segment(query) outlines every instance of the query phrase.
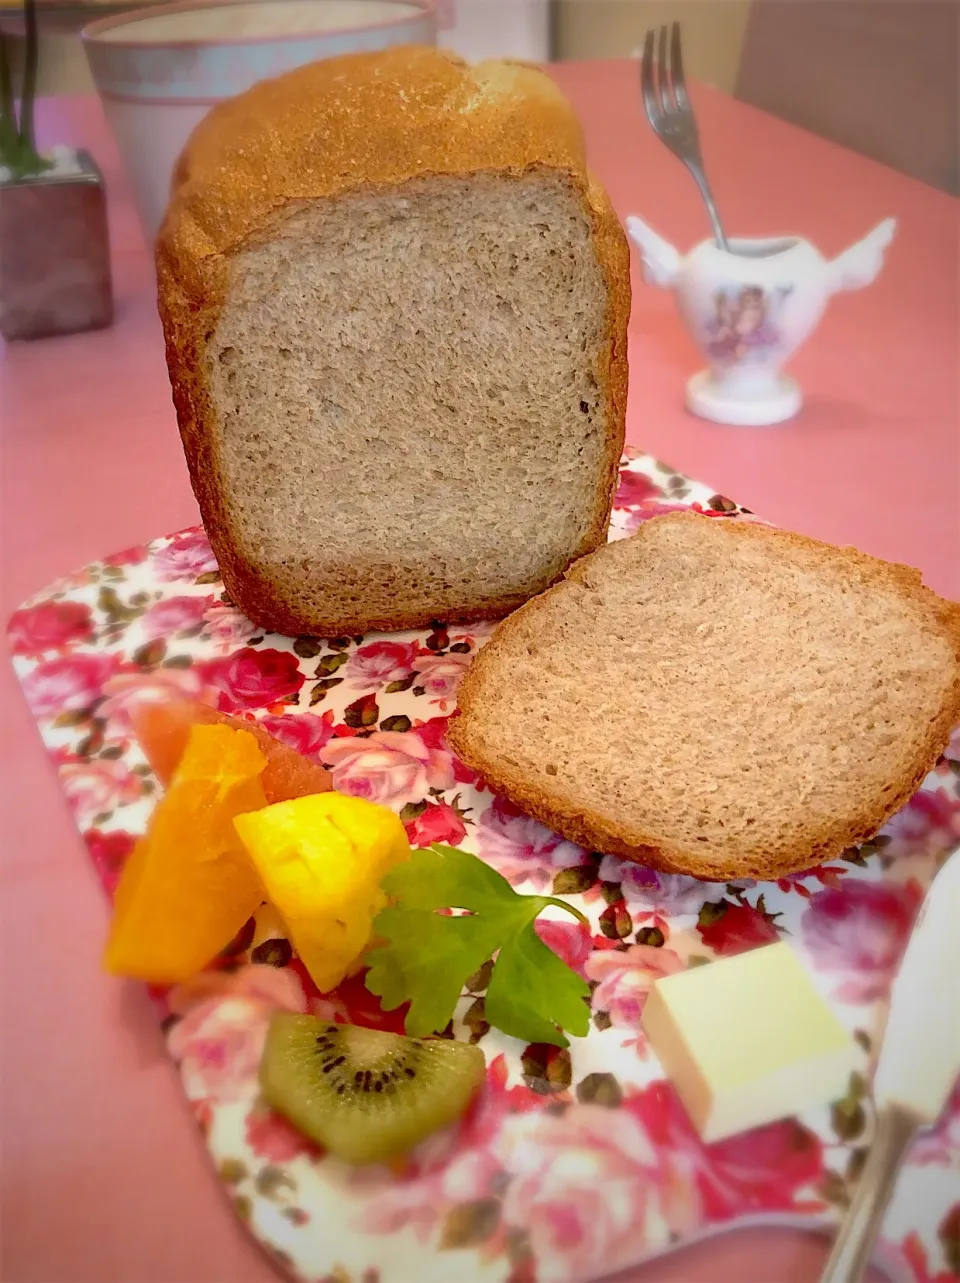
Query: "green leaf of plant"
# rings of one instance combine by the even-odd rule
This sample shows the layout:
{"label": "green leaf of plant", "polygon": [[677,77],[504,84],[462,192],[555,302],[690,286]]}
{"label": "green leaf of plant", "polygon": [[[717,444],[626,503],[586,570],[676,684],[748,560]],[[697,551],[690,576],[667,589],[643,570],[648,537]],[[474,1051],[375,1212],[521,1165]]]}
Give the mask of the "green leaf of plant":
{"label": "green leaf of plant", "polygon": [[581,1037],[588,1033],[590,1012],[584,1000],[590,994],[589,986],[539,939],[531,920],[523,929],[501,947],[486,994],[485,1015],[490,1023],[509,1035],[531,1042],[549,1043],[561,1047],[569,1046],[568,1041],[558,1030],[557,1026]]}
{"label": "green leaf of plant", "polygon": [[411,1005],[405,1021],[406,1032],[415,1037],[442,1030],[450,1019],[463,989],[465,978],[478,970],[497,948],[499,935],[497,923],[479,915],[458,918],[442,916],[428,909],[387,907],[376,918],[375,933],[391,942],[369,954],[370,967],[365,982],[368,989],[379,996],[383,1007],[389,1011],[409,1000]]}
{"label": "green leaf of plant", "polygon": [[388,1011],[408,1001],[411,1005],[404,1024],[413,1037],[442,1030],[450,1020],[466,981],[497,953],[488,992],[493,994],[495,1015],[487,1012],[489,1022],[525,1041],[568,1045],[555,1026],[559,1024],[581,1036],[587,1032],[589,1014],[583,1001],[589,987],[537,937],[533,924],[539,913],[552,903],[585,920],[577,909],[553,897],[519,895],[501,875],[478,858],[456,848],[439,844],[414,852],[409,860],[391,870],[381,884],[394,903],[381,911],[374,924],[374,934],[384,942],[369,953],[366,985]]}
{"label": "green leaf of plant", "polygon": [[435,844],[416,852],[412,859],[393,867],[381,884],[388,895],[397,896],[406,908],[432,910],[456,908],[474,911],[496,909],[515,895],[507,880],[484,862],[462,850],[441,844]]}

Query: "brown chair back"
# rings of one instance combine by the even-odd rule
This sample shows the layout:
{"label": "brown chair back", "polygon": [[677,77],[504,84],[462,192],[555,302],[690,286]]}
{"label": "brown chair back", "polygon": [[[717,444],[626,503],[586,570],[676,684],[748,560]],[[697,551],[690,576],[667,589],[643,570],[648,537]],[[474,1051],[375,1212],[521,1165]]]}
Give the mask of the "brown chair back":
{"label": "brown chair back", "polygon": [[953,194],[960,194],[960,92],[960,0],[754,0],[747,25],[736,91],[738,98]]}

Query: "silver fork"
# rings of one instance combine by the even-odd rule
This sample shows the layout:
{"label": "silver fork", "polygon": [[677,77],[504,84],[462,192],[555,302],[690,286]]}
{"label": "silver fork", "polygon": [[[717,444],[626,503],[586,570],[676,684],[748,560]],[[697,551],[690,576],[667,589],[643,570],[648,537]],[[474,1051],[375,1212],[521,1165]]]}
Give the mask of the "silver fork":
{"label": "silver fork", "polygon": [[[653,130],[675,156],[683,162],[697,183],[708,210],[717,244],[725,251],[729,248],[704,170],[696,121],[686,89],[682,62],[680,24],[673,21],[670,36],[670,60],[667,59],[667,26],[660,26],[659,35],[652,29],[646,32],[641,65],[641,86],[645,112]],[[654,54],[655,40],[658,46],[656,58]]]}

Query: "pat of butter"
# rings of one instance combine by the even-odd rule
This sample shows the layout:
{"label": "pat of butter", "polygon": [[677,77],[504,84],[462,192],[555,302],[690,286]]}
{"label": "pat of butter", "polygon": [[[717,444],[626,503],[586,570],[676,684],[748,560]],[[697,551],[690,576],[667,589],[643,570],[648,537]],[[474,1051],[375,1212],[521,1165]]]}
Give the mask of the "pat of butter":
{"label": "pat of butter", "polygon": [[780,942],[662,978],[655,983],[643,1009],[641,1026],[704,1142],[714,1141],[844,1097],[860,1056],[855,1042],[816,990],[791,946]]}

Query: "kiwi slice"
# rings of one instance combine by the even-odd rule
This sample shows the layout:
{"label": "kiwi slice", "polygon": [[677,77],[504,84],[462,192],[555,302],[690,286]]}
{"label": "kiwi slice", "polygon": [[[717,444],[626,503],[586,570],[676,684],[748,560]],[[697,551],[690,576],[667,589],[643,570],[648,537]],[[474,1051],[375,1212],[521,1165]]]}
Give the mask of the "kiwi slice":
{"label": "kiwi slice", "polygon": [[260,1083],[266,1101],[303,1133],[346,1162],[357,1164],[382,1162],[403,1154],[430,1134],[461,1117],[485,1077],[485,1059],[479,1047],[447,1039],[419,1039],[351,1025],[331,1023],[306,1014],[276,1013],[272,1018],[260,1067]]}

